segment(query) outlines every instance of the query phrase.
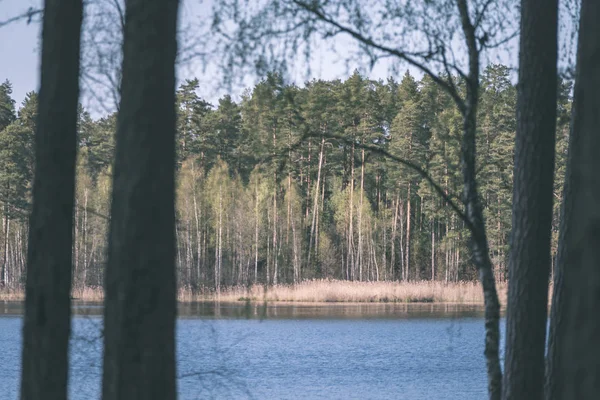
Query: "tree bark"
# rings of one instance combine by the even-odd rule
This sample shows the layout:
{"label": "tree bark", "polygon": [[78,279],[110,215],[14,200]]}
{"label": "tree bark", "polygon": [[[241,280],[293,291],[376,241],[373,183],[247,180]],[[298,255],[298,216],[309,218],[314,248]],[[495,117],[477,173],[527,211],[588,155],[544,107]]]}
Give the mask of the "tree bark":
{"label": "tree bark", "polygon": [[466,0],[458,0],[457,4],[469,57],[469,72],[466,78],[466,98],[463,105],[463,135],[461,145],[461,163],[463,179],[463,199],[465,206],[465,213],[471,234],[470,247],[472,258],[477,270],[483,288],[485,308],[485,348],[484,353],[486,358],[489,396],[491,400],[500,400],[502,390],[502,371],[500,365],[499,354],[500,332],[499,328],[500,314],[500,306],[495,284],[486,231],[481,201],[479,197],[476,176],[476,124],[480,76],[479,71],[479,52],[474,26],[471,21]]}
{"label": "tree bark", "polygon": [[598,72],[600,49],[600,39],[597,22],[600,17],[600,4],[596,1],[583,0],[580,15],[577,64],[572,117],[572,123],[564,191],[556,274],[552,308],[548,362],[547,399],[597,399],[600,395],[600,347],[597,342],[600,329],[600,321],[597,316],[600,299],[598,295],[600,291],[600,248],[598,244],[600,240],[600,178],[598,174],[600,163],[598,155],[600,148],[600,76]]}
{"label": "tree bark", "polygon": [[317,214],[319,194],[321,181],[321,172],[323,160],[323,153],[325,140],[323,136],[321,142],[318,166],[317,181],[315,193],[313,198],[312,219],[309,241],[307,261],[307,265],[310,269],[311,263],[311,257],[313,245],[315,241],[315,228],[317,221]]}
{"label": "tree bark", "polygon": [[409,270],[411,258],[411,197],[411,182],[408,183],[407,198],[406,223],[406,241],[405,260],[404,264],[405,268],[404,279],[409,282]]}
{"label": "tree bark", "polygon": [[82,0],[45,0],[42,34],[41,79],[35,137],[35,149],[36,165],[33,186],[33,204],[29,224],[29,238],[27,258],[27,272],[21,379],[21,400],[45,399],[66,399],[68,375],[68,348],[71,316],[70,303],[72,259],[73,219],[77,138],[77,115],[79,92],[80,35],[82,18]]}
{"label": "tree bark", "polygon": [[2,252],[3,250],[2,264],[0,270],[0,288],[4,287],[7,283],[6,276],[6,272],[8,261],[8,253],[7,248],[8,250],[9,221],[10,223],[8,208],[8,204],[6,204],[4,208],[3,229],[3,239]]}
{"label": "tree bark", "polygon": [[558,0],[521,0],[521,24],[519,74],[517,102],[517,127],[514,164],[513,208],[506,331],[506,346],[503,388],[503,399],[539,399],[543,398],[544,362],[548,302],[548,282],[550,267],[551,227],[553,208],[554,160],[556,125]]}
{"label": "tree bark", "polygon": [[273,281],[272,279],[273,285],[278,285],[278,258],[279,254],[278,249],[278,242],[277,233],[278,229],[277,224],[278,224],[277,193],[277,181],[275,181],[275,187],[273,195]]}
{"label": "tree bark", "polygon": [[84,191],[83,228],[83,267],[82,272],[81,285],[82,289],[85,289],[87,280],[88,251],[87,247],[88,237],[88,219],[87,215],[88,199],[88,189],[85,187]]}
{"label": "tree bark", "polygon": [[354,237],[353,222],[354,206],[353,202],[354,192],[354,141],[352,145],[351,162],[351,176],[350,183],[349,214],[348,237],[348,250],[347,257],[350,268],[349,267],[350,272],[351,280],[355,280],[356,278],[355,264],[354,251]]}
{"label": "tree bark", "polygon": [[431,250],[431,278],[432,282],[435,281],[435,224],[433,220],[432,219],[431,228],[432,226],[431,237],[431,241],[432,245]]}
{"label": "tree bark", "polygon": [[176,291],[175,266],[175,61],[177,48],[176,33],[178,1],[140,0],[126,0],[126,8],[120,112],[118,116],[109,241],[109,253],[106,274],[104,369],[102,395],[104,400],[176,399],[175,346]]}
{"label": "tree bark", "polygon": [[396,262],[396,254],[395,246],[397,227],[398,215],[398,211],[400,206],[399,195],[398,191],[394,205],[394,213],[392,227],[390,249],[391,247],[390,254],[390,273],[392,280],[395,280],[397,276],[395,264]]}
{"label": "tree bark", "polygon": [[358,213],[357,217],[358,229],[358,239],[357,260],[359,268],[359,281],[363,281],[363,266],[364,262],[363,258],[363,249],[364,245],[363,242],[362,221],[362,217],[364,193],[364,148],[362,148],[361,155],[362,153],[361,162],[361,178],[360,197]]}
{"label": "tree bark", "polygon": [[255,223],[254,258],[254,284],[258,283],[257,282],[258,268],[258,250],[259,228],[259,224],[258,201],[259,201],[258,194],[258,183],[256,183],[255,188]]}

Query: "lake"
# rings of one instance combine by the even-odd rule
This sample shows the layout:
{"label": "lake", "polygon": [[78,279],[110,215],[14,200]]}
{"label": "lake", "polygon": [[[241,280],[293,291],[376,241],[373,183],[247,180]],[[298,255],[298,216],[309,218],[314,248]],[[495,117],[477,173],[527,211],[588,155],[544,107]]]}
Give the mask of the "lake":
{"label": "lake", "polygon": [[[483,353],[484,337],[483,311],[480,306],[433,304],[294,304],[269,305],[193,303],[180,305],[177,332],[178,383],[179,399],[415,399],[484,399],[487,395],[485,364]],[[80,303],[74,306],[73,334],[71,344],[70,400],[99,399],[102,345],[100,336],[102,307],[98,304]],[[23,307],[21,303],[0,302],[0,398],[17,400],[19,388],[22,319]]]}

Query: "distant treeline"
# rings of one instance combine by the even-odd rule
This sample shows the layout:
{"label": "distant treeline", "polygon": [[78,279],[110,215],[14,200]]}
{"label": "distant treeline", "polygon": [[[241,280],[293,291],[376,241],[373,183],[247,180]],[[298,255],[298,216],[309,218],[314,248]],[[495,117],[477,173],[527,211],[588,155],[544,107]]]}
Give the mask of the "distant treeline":
{"label": "distant treeline", "polygon": [[[387,152],[426,171],[445,193],[460,205],[461,189],[460,140],[462,119],[451,99],[428,76],[419,81],[406,72],[401,81],[371,81],[356,73],[344,81],[310,81],[303,87],[285,84],[277,74],[271,74],[244,95],[238,104],[226,95],[214,106],[201,99],[198,80],[187,80],[177,91],[178,120],[177,259],[180,287],[199,290],[251,283],[294,283],[313,278],[360,280],[466,280],[476,277],[466,244],[468,235],[466,226],[418,171],[385,156]],[[489,65],[482,76],[477,147],[479,191],[484,204],[491,255],[497,279],[506,279],[511,212],[516,93],[506,66]],[[38,95],[29,93],[17,112],[8,80],[0,86],[0,199],[2,218],[0,258],[0,282],[15,289],[24,284],[28,215],[33,168],[33,143]],[[95,120],[81,107],[79,125],[79,149],[73,253],[74,287],[102,286],[107,247],[107,235],[116,114]],[[560,202],[565,165],[570,109],[570,83],[560,82],[553,233],[553,253],[556,249]]]}

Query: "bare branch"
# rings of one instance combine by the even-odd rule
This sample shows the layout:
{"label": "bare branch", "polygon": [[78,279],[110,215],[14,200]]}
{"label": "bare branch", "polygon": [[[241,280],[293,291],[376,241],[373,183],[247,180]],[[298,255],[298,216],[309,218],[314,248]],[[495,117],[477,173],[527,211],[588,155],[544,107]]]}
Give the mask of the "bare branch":
{"label": "bare branch", "polygon": [[397,57],[420,70],[424,73],[431,77],[434,82],[439,85],[452,97],[460,111],[464,114],[466,106],[464,101],[454,87],[435,73],[425,65],[412,57],[407,53],[384,45],[376,42],[372,39],[365,36],[356,30],[343,25],[336,21],[314,6],[298,0],[292,0],[292,2],[313,15],[321,21],[326,23],[349,35],[364,45],[384,52]]}
{"label": "bare branch", "polygon": [[0,28],[1,28],[10,24],[16,22],[23,20],[26,20],[26,23],[29,24],[32,22],[33,18],[43,13],[43,9],[34,9],[33,7],[29,7],[27,11],[23,13],[0,22]]}
{"label": "bare branch", "polygon": [[475,21],[473,22],[473,26],[475,30],[480,26],[481,22],[482,22],[488,8],[495,0],[487,0],[486,2],[481,9],[477,11],[475,18]]}
{"label": "bare branch", "polygon": [[125,16],[119,0],[112,0],[114,6],[117,12],[119,18],[119,22],[121,30],[121,32],[124,32],[125,28]]}
{"label": "bare branch", "polygon": [[463,31],[469,55],[469,73],[467,79],[467,85],[478,85],[479,57],[479,51],[477,47],[475,28],[471,22],[467,5],[466,0],[457,0],[457,4],[462,26]]}

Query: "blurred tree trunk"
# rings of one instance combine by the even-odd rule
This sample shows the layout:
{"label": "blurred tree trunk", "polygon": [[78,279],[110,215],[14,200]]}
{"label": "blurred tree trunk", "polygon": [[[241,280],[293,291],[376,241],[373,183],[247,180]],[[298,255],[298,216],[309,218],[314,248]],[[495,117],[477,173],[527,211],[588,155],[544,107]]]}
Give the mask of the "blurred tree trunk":
{"label": "blurred tree trunk", "polygon": [[519,62],[519,79],[517,99],[517,126],[515,150],[512,229],[506,332],[506,350],[503,387],[503,399],[539,399],[543,398],[544,362],[548,302],[548,283],[550,268],[551,227],[553,208],[554,161],[556,126],[558,0],[521,0],[521,28]]}
{"label": "blurred tree trunk", "polygon": [[2,253],[3,251],[2,263],[0,271],[0,288],[3,288],[7,283],[6,275],[6,271],[8,260],[8,245],[9,225],[10,221],[9,217],[8,204],[5,204],[4,208],[3,227],[3,238]]}
{"label": "blurred tree trunk", "polygon": [[572,123],[564,191],[556,274],[552,309],[548,362],[547,399],[596,399],[600,397],[600,346],[598,346],[600,294],[600,176],[598,172],[600,168],[600,77],[598,70],[600,63],[600,38],[597,22],[600,18],[600,5],[598,1],[583,0],[581,5],[576,76],[572,114]]}
{"label": "blurred tree trunk", "polygon": [[33,205],[30,220],[27,266],[26,297],[23,336],[21,399],[65,399],[67,395],[68,361],[68,346],[70,330],[70,303],[72,256],[73,217],[77,132],[77,115],[79,92],[80,35],[82,19],[82,0],[45,0],[42,35],[41,78],[35,139],[36,166],[33,187]]}
{"label": "blurred tree trunk", "polygon": [[176,399],[175,364],[175,321],[176,315],[175,238],[175,62],[177,49],[176,32],[178,1],[140,0],[126,0],[126,7],[120,112],[118,116],[109,241],[109,253],[106,274],[103,391],[103,399]]}
{"label": "blurred tree trunk", "polygon": [[469,72],[465,79],[466,83],[466,95],[461,109],[462,119],[461,164],[463,183],[463,200],[465,207],[466,221],[469,225],[471,235],[469,245],[473,262],[477,268],[479,279],[483,287],[485,310],[485,346],[484,353],[486,360],[489,399],[494,400],[501,399],[502,383],[502,373],[499,356],[500,331],[499,327],[500,315],[500,305],[497,293],[490,256],[482,202],[479,194],[476,167],[477,114],[479,102],[480,82],[480,50],[477,43],[476,29],[471,20],[467,0],[458,0],[457,3],[463,32],[469,55]]}

